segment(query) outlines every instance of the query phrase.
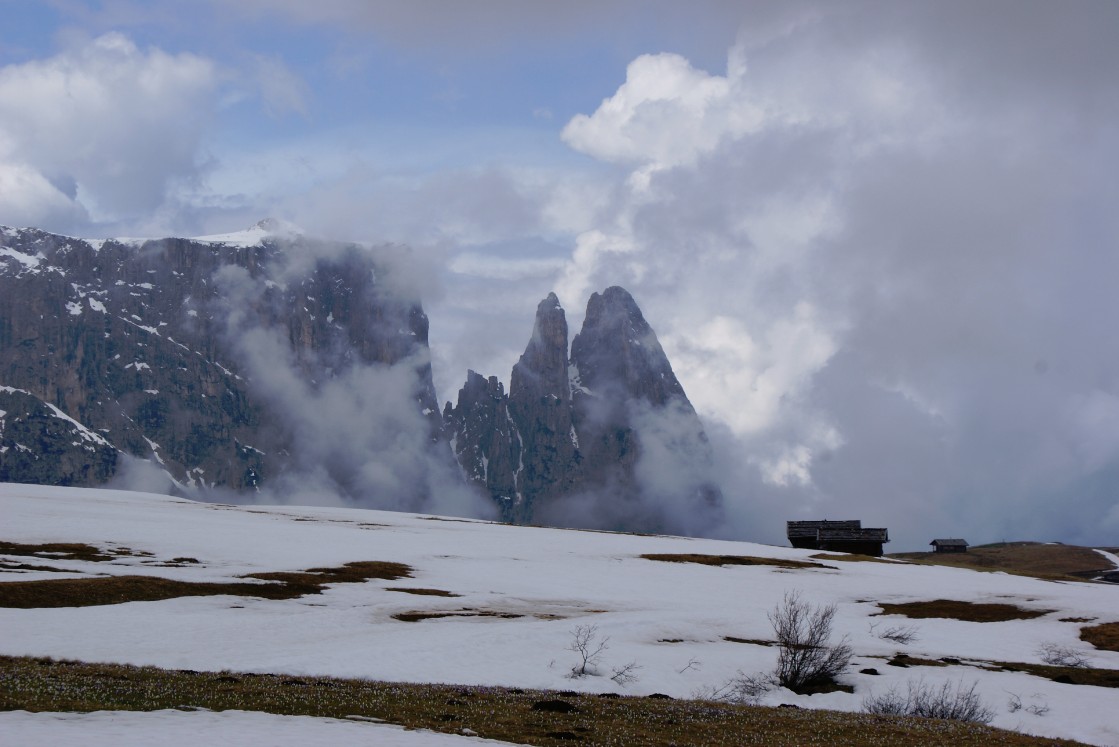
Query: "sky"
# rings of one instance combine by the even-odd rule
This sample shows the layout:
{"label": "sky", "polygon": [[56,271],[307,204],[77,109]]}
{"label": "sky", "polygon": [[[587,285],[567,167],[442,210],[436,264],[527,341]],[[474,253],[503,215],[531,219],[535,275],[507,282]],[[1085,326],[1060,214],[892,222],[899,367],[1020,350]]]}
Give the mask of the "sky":
{"label": "sky", "polygon": [[1119,4],[1106,1],[862,2],[516,2],[218,0],[0,0],[0,222],[87,237],[201,235],[246,228],[267,215],[293,222],[312,236],[408,246],[422,277],[438,396],[453,400],[468,368],[504,379],[529,340],[536,303],[555,290],[576,332],[590,293],[621,284],[637,299],[707,427],[727,505],[726,536],[780,542],[786,519],[851,518],[891,529],[891,550],[918,549],[934,537],[963,536],[975,542],[1028,539],[1115,545],[1119,534],[1119,294],[1112,290],[1119,275],[1119,78]]}

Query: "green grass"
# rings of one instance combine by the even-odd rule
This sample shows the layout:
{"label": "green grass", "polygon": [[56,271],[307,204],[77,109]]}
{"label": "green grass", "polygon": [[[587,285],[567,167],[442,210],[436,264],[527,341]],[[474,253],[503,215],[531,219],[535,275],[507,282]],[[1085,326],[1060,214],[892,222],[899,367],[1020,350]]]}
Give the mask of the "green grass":
{"label": "green grass", "polygon": [[132,575],[73,579],[54,579],[0,583],[0,607],[15,608],[51,608],[108,605],[139,601],[156,601],[189,596],[233,595],[275,599],[290,599],[321,592],[326,585],[334,583],[354,583],[374,579],[396,580],[410,576],[412,569],[405,564],[377,561],[358,561],[335,568],[316,568],[300,572],[281,572],[253,574],[247,577],[272,582],[263,584],[250,582],[196,583],[149,576]]}
{"label": "green grass", "polygon": [[[624,745],[628,747],[666,747],[670,745],[763,745],[781,747],[808,745],[887,745],[894,747],[1017,745],[1077,745],[1070,741],[1037,738],[968,723],[789,708],[766,708],[648,697],[616,697],[485,687],[391,683],[268,674],[205,672],[58,661],[25,657],[0,657],[0,710],[57,711],[129,710],[147,711],[174,708],[236,709],[281,714],[342,718],[353,716],[379,719],[402,726],[451,733],[467,728],[486,738],[531,745]],[[568,704],[560,710],[555,700]]]}
{"label": "green grass", "polygon": [[642,554],[640,558],[662,562],[691,563],[712,566],[771,566],[787,569],[810,569],[833,568],[822,564],[791,560],[773,558],[749,556],[723,555],[712,555],[688,553],[680,554]]}
{"label": "green grass", "polygon": [[954,600],[937,599],[937,600],[902,603],[892,603],[876,602],[883,612],[879,614],[896,614],[918,619],[929,618],[953,619],[974,622],[1002,622],[1023,619],[1032,619],[1047,614],[1053,610],[1035,610],[1022,608],[1015,605],[998,603],[977,603]]}

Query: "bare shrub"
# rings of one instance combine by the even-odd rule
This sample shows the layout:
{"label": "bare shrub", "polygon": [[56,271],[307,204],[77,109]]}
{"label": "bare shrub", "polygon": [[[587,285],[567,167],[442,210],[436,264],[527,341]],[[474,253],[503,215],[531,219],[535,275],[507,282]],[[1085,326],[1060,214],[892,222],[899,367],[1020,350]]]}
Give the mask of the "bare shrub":
{"label": "bare shrub", "polygon": [[580,663],[572,667],[570,677],[575,678],[598,674],[597,664],[602,654],[608,647],[609,636],[598,641],[598,627],[594,625],[582,625],[576,627],[572,632],[572,640],[567,649],[577,654],[580,658]]}
{"label": "bare shrub", "polygon": [[[937,688],[920,681],[916,682],[910,681],[904,694],[893,688],[883,694],[866,698],[863,703],[863,712],[886,715],[900,715],[981,723],[987,723],[994,717],[994,711],[982,702],[975,690],[977,682],[965,687],[962,681],[954,684],[947,681]],[[1021,708],[1020,698],[1016,707]],[[1011,708],[1016,704],[1012,698]]]}
{"label": "bare shrub", "polygon": [[620,686],[624,686],[636,682],[639,678],[636,672],[643,668],[635,662],[637,661],[633,661],[620,667],[612,668],[612,674],[611,679]]}
{"label": "bare shrub", "polygon": [[918,640],[918,628],[915,626],[892,626],[880,631],[878,630],[879,624],[873,622],[870,626],[870,632],[879,638],[903,645],[907,645]]}
{"label": "bare shrub", "polygon": [[[1050,708],[1048,704],[1044,702],[1038,702],[1024,707],[1021,698],[1017,693],[1008,693],[1010,696],[1008,703],[1008,712],[1015,713],[1025,708],[1026,711],[1034,715],[1043,716],[1049,712]],[[1032,697],[1037,700],[1041,696],[1036,694]]]}
{"label": "bare shrub", "polygon": [[762,697],[774,687],[776,683],[772,675],[763,674],[747,675],[739,672],[738,676],[727,681],[720,686],[705,686],[692,691],[692,698],[698,700],[710,700],[728,703],[754,705],[760,703]]}
{"label": "bare shrub", "polygon": [[1083,652],[1073,647],[1050,642],[1045,642],[1036,650],[1039,656],[1045,664],[1055,666],[1085,668],[1090,666],[1090,658]]}
{"label": "bare shrub", "polygon": [[787,592],[783,601],[769,616],[780,649],[774,677],[777,683],[793,691],[831,682],[846,668],[853,654],[845,636],[838,644],[830,644],[832,623],[836,612],[836,605],[814,606],[802,600],[798,592]]}

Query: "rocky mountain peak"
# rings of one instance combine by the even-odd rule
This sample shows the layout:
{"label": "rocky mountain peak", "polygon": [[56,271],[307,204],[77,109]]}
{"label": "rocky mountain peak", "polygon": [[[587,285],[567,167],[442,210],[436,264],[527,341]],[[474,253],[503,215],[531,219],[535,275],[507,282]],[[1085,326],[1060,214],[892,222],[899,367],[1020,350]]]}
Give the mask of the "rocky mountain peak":
{"label": "rocky mountain peak", "polygon": [[[498,381],[470,372],[456,407],[448,406],[444,417],[464,473],[479,486],[489,490],[506,520],[629,530],[690,532],[697,528],[674,518],[683,514],[714,516],[721,502],[718,490],[709,484],[710,452],[700,423],[654,333],[630,293],[616,285],[590,297],[583,327],[572,343],[569,358],[566,316],[554,292],[539,303],[530,342],[512,371],[509,395],[502,398]],[[673,479],[665,480],[656,474],[666,460]],[[502,474],[499,464],[509,465],[510,472]]]}
{"label": "rocky mountain peak", "polygon": [[552,396],[566,402],[570,397],[567,366],[568,340],[568,329],[565,314],[555,293],[550,293],[537,307],[533,331],[526,349],[511,372],[510,393],[523,400]]}
{"label": "rocky mountain peak", "polygon": [[656,336],[632,296],[623,288],[614,285],[602,293],[594,293],[589,300],[582,330],[573,340],[571,348],[571,362],[578,372],[581,386],[593,393],[617,399],[637,398],[657,406],[663,406],[671,400],[688,400]]}

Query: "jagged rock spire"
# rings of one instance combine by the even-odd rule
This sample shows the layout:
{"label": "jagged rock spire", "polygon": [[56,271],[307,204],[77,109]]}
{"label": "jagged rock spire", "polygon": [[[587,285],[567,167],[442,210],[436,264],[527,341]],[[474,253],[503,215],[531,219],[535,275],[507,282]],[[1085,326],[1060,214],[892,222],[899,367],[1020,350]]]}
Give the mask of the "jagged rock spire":
{"label": "jagged rock spire", "polygon": [[[591,296],[582,330],[576,336],[568,359],[568,330],[564,312],[553,292],[538,305],[532,336],[525,351],[513,368],[509,396],[499,402],[500,385],[491,376],[485,408],[479,405],[477,391],[485,379],[471,372],[455,409],[448,404],[445,418],[466,476],[489,490],[506,520],[627,530],[695,532],[700,523],[681,520],[682,515],[712,517],[722,499],[709,481],[710,453],[701,425],[655,335],[629,292],[616,286]],[[503,430],[497,414],[504,405],[511,428]],[[671,471],[670,479],[662,480],[655,474],[662,466]],[[495,459],[496,453],[520,455],[516,461]],[[515,485],[515,496],[506,488],[497,491],[492,485]],[[487,454],[482,476],[478,454]],[[497,474],[499,461],[511,472]]]}

